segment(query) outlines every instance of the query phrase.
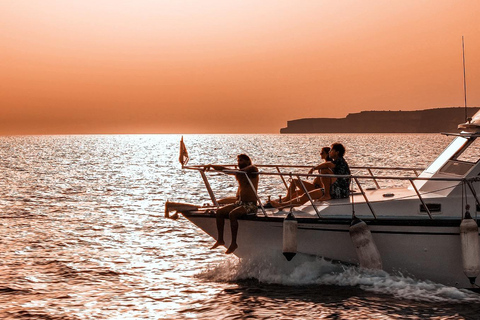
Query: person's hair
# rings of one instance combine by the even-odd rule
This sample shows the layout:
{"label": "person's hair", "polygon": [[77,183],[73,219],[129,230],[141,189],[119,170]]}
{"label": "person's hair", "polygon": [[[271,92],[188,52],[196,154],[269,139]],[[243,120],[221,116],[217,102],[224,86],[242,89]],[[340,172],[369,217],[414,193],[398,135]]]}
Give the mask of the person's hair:
{"label": "person's hair", "polygon": [[252,163],[252,162],[249,156],[245,154],[239,154],[237,157],[238,160],[241,159],[245,160],[249,162],[249,165],[253,164]]}
{"label": "person's hair", "polygon": [[336,151],[339,152],[339,156],[342,157],[344,156],[345,152],[346,151],[344,146],[340,143],[336,143],[332,144],[331,148]]}
{"label": "person's hair", "polygon": [[329,151],[332,149],[329,147],[323,147],[321,150],[321,152],[325,152],[327,155],[326,159],[324,160],[329,161],[331,161],[332,160],[329,155]]}

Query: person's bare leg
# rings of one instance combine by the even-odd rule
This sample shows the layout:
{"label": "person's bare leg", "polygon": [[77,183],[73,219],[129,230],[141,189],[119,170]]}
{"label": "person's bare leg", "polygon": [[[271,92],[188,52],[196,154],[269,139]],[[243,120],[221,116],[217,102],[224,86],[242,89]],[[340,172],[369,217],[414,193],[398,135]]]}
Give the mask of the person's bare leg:
{"label": "person's bare leg", "polygon": [[[321,181],[324,188],[324,195],[319,199],[322,200],[329,200],[331,199],[330,190],[331,184],[335,182],[337,178],[321,177]],[[334,173],[330,170],[332,169],[325,169],[320,173],[325,174],[330,174]]]}
{"label": "person's bare leg", "polygon": [[238,218],[246,214],[246,210],[242,207],[238,207],[230,212],[229,216],[230,220],[231,230],[231,234],[232,240],[230,245],[228,249],[225,253],[230,254],[234,252],[238,247],[237,241],[238,227]]}
{"label": "person's bare leg", "polygon": [[288,201],[295,197],[296,193],[296,184],[294,179],[290,184],[288,188],[286,196],[282,198],[282,202]]}
{"label": "person's bare leg", "polygon": [[213,249],[225,244],[224,237],[224,230],[225,218],[234,207],[235,206],[229,205],[217,209],[216,216],[217,235],[218,235],[216,243],[210,248]]}
{"label": "person's bare leg", "polygon": [[[272,203],[273,207],[281,209],[286,208],[293,206],[293,207],[302,205],[309,201],[310,200],[307,194],[304,194],[299,197],[290,200],[290,201],[283,203],[280,204],[276,203]],[[322,195],[323,195],[320,189],[315,189],[308,192],[308,193],[312,199],[321,199]]]}
{"label": "person's bare leg", "polygon": [[[312,190],[316,189],[314,184],[307,181],[303,181],[301,182],[297,179],[294,180],[296,186],[300,191],[298,195],[296,196],[298,197],[304,194],[304,190],[302,186],[302,182],[303,184],[303,185],[306,189],[309,192],[314,191]],[[297,197],[293,197],[292,198],[292,199],[295,198]]]}
{"label": "person's bare leg", "polygon": [[[300,181],[298,179],[294,179],[291,183],[288,190],[286,197],[282,198],[282,203],[287,202],[291,200],[299,197],[303,194],[304,194],[303,188]],[[315,189],[315,185],[311,183],[306,181],[302,181],[304,186],[309,192]],[[276,205],[281,205],[280,203],[276,202]]]}
{"label": "person's bare leg", "polygon": [[227,197],[222,199],[221,199],[217,201],[218,204],[223,205],[235,203],[238,200],[237,197]]}

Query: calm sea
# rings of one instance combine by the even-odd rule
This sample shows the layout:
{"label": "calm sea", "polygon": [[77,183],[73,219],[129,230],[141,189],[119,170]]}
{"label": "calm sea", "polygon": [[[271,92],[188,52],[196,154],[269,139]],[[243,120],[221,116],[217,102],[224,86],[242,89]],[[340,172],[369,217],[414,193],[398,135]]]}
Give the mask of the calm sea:
{"label": "calm sea", "polygon": [[[265,258],[260,261],[244,261],[223,254],[224,249],[209,250],[214,241],[182,218],[175,221],[163,218],[165,200],[198,203],[209,202],[199,173],[183,171],[178,162],[179,135],[93,135],[88,136],[28,136],[0,137],[0,256],[0,319],[480,319],[480,295],[434,283],[416,280],[406,274],[368,274],[354,267],[334,266],[321,259],[307,258],[297,267],[292,270],[283,259]],[[411,166],[425,167],[452,139],[439,135],[364,134],[359,135],[184,135],[192,164],[215,163],[233,163],[237,154],[247,152],[257,164],[314,164],[318,161],[320,147],[339,141],[347,146],[346,158],[351,165]],[[230,177],[220,177],[213,185],[219,196],[234,194],[236,182]],[[276,195],[282,183],[261,181],[261,190]]]}

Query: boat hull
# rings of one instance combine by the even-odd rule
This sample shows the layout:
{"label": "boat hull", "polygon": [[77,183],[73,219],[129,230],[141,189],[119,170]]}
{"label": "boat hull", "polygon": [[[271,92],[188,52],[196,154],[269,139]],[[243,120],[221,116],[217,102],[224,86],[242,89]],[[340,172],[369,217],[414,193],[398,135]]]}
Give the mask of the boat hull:
{"label": "boat hull", "polygon": [[[417,279],[428,280],[460,288],[468,288],[473,287],[463,272],[459,226],[461,220],[445,220],[441,221],[411,220],[404,220],[378,220],[366,221],[372,234],[375,243],[380,253],[384,270],[392,274],[400,273]],[[313,255],[336,261],[351,264],[359,264],[349,233],[350,219],[299,219],[297,240],[298,244],[297,252],[309,255]],[[280,217],[272,219],[257,217],[247,217],[239,222],[238,242],[239,248],[234,252],[239,258],[246,258],[274,253],[282,255],[282,241],[283,221]],[[184,213],[185,217],[215,239],[217,235],[215,218],[210,215],[200,214]],[[228,245],[230,241],[230,226],[227,218],[225,226],[225,240]]]}

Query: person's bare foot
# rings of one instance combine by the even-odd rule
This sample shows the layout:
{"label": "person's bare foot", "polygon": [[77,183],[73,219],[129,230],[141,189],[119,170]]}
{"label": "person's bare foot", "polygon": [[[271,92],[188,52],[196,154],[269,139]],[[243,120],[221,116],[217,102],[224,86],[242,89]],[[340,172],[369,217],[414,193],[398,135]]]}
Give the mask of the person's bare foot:
{"label": "person's bare foot", "polygon": [[164,216],[168,218],[169,217],[170,209],[170,202],[167,200],[165,204],[165,207]]}
{"label": "person's bare foot", "polygon": [[234,252],[238,247],[238,245],[236,244],[231,244],[227,251],[226,250],[225,254],[230,254]]}
{"label": "person's bare foot", "polygon": [[223,241],[216,241],[216,243],[209,249],[214,249],[225,244],[225,242]]}
{"label": "person's bare foot", "polygon": [[324,201],[331,200],[331,196],[327,196],[325,195],[321,197],[320,196],[319,201]]}

